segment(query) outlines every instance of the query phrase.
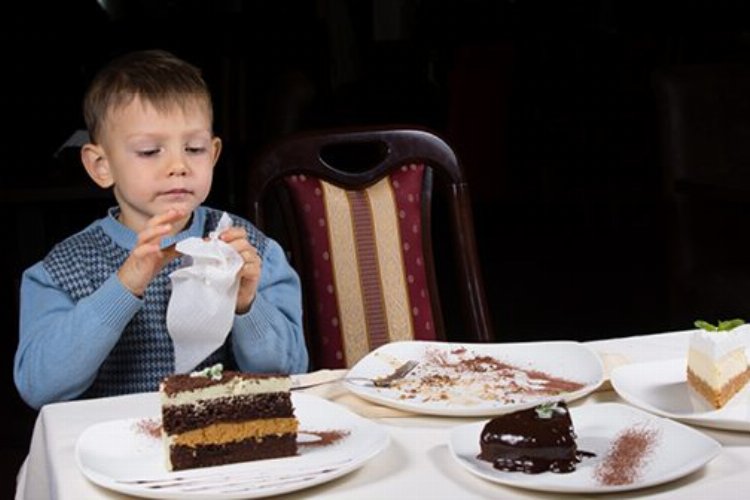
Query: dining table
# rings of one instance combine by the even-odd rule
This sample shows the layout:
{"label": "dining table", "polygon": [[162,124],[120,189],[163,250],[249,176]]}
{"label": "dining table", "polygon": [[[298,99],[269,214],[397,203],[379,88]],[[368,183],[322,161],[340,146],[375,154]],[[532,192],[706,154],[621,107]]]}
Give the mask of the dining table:
{"label": "dining table", "polygon": [[[382,426],[389,438],[384,449],[355,469],[338,478],[290,493],[281,494],[276,498],[374,499],[393,498],[465,499],[478,498],[561,498],[561,493],[536,491],[490,481],[469,472],[457,462],[449,447],[449,436],[454,426],[487,420],[487,417],[451,417],[412,413],[366,401],[347,390],[339,382],[308,389],[309,394],[324,398]],[[130,498],[125,495],[97,485],[85,476],[76,462],[76,443],[83,432],[92,425],[117,419],[134,418],[160,414],[159,394],[154,392],[48,404],[41,409],[36,420],[28,455],[18,475],[16,498],[35,500],[51,498],[62,500]],[[662,484],[628,491],[586,494],[588,498],[633,498],[666,499],[749,498],[750,492],[750,432],[708,427],[690,426],[722,444],[717,456],[695,471]],[[600,357],[604,370],[604,381],[595,391],[569,404],[572,409],[605,403],[626,403],[613,389],[607,378],[614,368],[634,363],[686,358],[690,330],[638,335],[620,338],[582,342]],[[341,371],[323,370],[298,376],[307,381],[341,376]]]}

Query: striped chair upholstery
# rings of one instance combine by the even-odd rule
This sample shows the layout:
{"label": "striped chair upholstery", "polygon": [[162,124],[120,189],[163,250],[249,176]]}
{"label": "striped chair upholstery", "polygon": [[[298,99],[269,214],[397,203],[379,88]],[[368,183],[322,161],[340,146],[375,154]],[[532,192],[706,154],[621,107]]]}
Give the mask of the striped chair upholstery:
{"label": "striped chair upholstery", "polygon": [[[455,154],[443,140],[430,132],[410,127],[322,131],[293,135],[269,147],[254,162],[248,176],[249,217],[265,232],[279,240],[290,252],[292,262],[302,278],[306,338],[314,369],[350,367],[378,345],[401,340],[437,340],[490,341],[492,336],[475,243],[468,190]],[[431,236],[433,185],[440,183],[449,206],[450,227],[448,231],[457,257],[450,267],[458,271],[457,297],[463,327],[449,336],[445,330],[443,310],[437,284]],[[330,146],[360,146],[377,143],[381,157],[365,160],[354,154],[353,164],[344,169],[324,153]],[[279,218],[266,217],[267,208],[280,208],[283,232],[277,235]]]}
{"label": "striped chair upholstery", "polygon": [[304,239],[310,248],[304,255],[305,278],[317,310],[315,316],[317,334],[313,351],[317,354],[316,364],[324,366],[350,366],[372,350],[390,341],[419,339],[436,340],[425,267],[425,260],[421,236],[421,194],[424,164],[409,164],[396,170],[371,186],[357,190],[345,189],[307,175],[293,175],[285,179],[288,187]]}

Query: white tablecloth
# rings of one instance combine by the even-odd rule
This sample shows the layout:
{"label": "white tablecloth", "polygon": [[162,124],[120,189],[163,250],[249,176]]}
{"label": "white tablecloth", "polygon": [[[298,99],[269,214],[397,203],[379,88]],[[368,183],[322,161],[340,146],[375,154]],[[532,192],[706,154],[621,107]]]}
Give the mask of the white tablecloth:
{"label": "white tablecloth", "polygon": [[[415,417],[382,417],[375,419],[386,428],[391,438],[391,444],[382,452],[359,469],[341,478],[282,498],[368,499],[397,498],[463,499],[470,498],[554,498],[558,497],[504,486],[477,478],[459,466],[451,456],[447,444],[449,432],[453,426],[475,420],[419,416]],[[121,495],[94,485],[82,475],[75,464],[74,449],[78,436],[91,424],[108,420],[159,414],[157,394],[149,393],[118,397],[53,404],[43,407],[38,416],[27,461],[19,476],[17,498],[40,499],[52,498],[64,500],[126,498]],[[720,455],[701,470],[674,482],[644,490],[605,496],[601,498],[668,498],[673,499],[750,498],[750,433],[700,429],[724,445]],[[687,346],[686,332],[677,332],[587,343],[605,359],[605,365],[683,357]],[[599,391],[573,405],[581,405],[620,400],[612,391]]]}

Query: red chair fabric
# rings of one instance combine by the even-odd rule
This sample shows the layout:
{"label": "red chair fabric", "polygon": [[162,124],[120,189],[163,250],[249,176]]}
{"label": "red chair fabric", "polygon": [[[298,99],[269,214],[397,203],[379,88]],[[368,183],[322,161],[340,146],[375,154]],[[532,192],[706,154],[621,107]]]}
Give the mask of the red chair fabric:
{"label": "red chair fabric", "polygon": [[306,175],[295,175],[285,178],[297,216],[302,221],[301,230],[311,249],[305,255],[306,280],[317,304],[315,351],[319,353],[318,362],[326,366],[351,365],[372,350],[388,342],[402,340],[436,340],[425,268],[425,261],[421,238],[421,190],[424,165],[411,164],[402,167],[366,189],[347,190]]}
{"label": "red chair fabric", "polygon": [[[430,229],[433,179],[439,179],[444,185],[452,210],[454,243],[460,257],[458,262],[461,304],[467,312],[463,340],[486,341],[491,339],[489,321],[476,253],[468,194],[457,160],[448,146],[434,134],[418,129],[362,129],[343,131],[322,131],[289,137],[265,151],[254,164],[249,179],[250,217],[265,231],[264,210],[270,192],[282,193],[282,208],[286,217],[293,263],[301,274],[305,305],[305,331],[314,369],[350,367],[372,350],[388,342],[404,340],[447,340],[435,272]],[[331,145],[373,144],[380,143],[383,156],[373,163],[355,158],[354,167],[346,171],[328,163],[323,152]]]}

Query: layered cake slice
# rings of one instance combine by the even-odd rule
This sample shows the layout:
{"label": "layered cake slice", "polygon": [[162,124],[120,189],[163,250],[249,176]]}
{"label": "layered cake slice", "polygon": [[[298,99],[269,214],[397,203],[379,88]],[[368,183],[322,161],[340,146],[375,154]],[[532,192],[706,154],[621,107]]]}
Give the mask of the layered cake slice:
{"label": "layered cake slice", "polygon": [[167,470],[178,470],[297,455],[296,437],[298,426],[290,396],[291,381],[288,376],[251,374],[222,370],[220,364],[201,372],[173,375],[164,379],[160,385],[162,412],[162,434],[166,450]]}
{"label": "layered cake slice", "polygon": [[480,438],[481,453],[478,458],[492,463],[494,468],[504,471],[535,474],[548,471],[561,473],[572,472],[583,456],[594,456],[590,453],[578,450],[576,442],[576,436],[567,406],[563,400],[555,403],[546,403],[530,409],[513,412],[493,418],[484,426]]}
{"label": "layered cake slice", "polygon": [[717,326],[701,321],[696,321],[697,330],[693,332],[690,339],[687,363],[687,380],[690,387],[715,408],[721,408],[750,381],[750,371],[746,355],[746,347],[750,330],[750,325],[745,325],[741,319],[721,322]]}

